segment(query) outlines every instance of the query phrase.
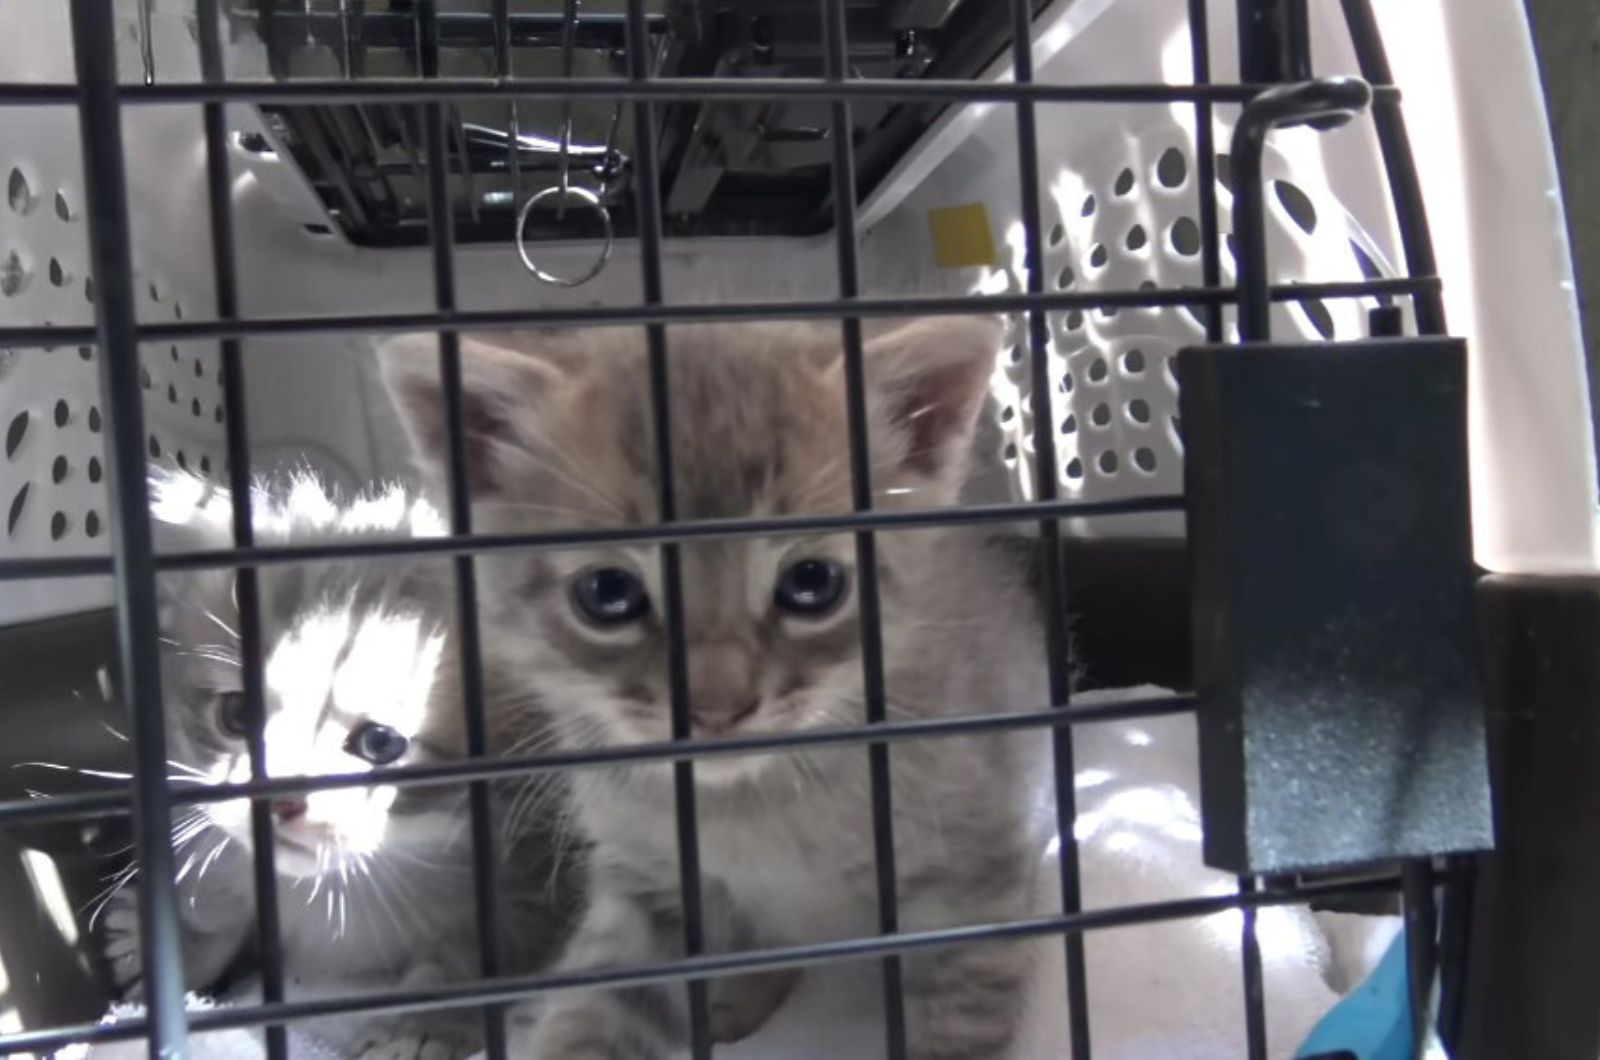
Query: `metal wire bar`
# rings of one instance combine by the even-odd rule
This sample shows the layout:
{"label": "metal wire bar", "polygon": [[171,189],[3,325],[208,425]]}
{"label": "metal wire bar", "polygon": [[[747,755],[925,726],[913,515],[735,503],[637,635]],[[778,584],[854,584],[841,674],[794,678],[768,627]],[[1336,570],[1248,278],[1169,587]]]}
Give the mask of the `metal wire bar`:
{"label": "metal wire bar", "polygon": [[[640,545],[676,543],[693,540],[857,530],[990,524],[1060,517],[1088,518],[1112,515],[1183,511],[1184,501],[1180,496],[1158,496],[1100,501],[1037,502],[809,516],[736,519],[681,520],[668,526],[657,524],[627,527],[341,543],[327,543],[166,553],[155,558],[155,567],[161,570],[217,568],[340,559],[413,555],[459,555],[509,549],[574,547],[624,543]],[[104,556],[0,560],[0,581],[108,573],[112,567]]]}
{"label": "metal wire bar", "polygon": [[[274,797],[373,785],[428,786],[465,780],[517,778],[540,772],[729,757],[917,739],[979,735],[1061,725],[1098,723],[1188,713],[1196,705],[1192,695],[1171,695],[1065,710],[1054,708],[1027,712],[977,714],[916,721],[889,721],[880,725],[819,728],[798,733],[728,738],[711,742],[671,741],[424,766],[395,767],[354,774],[275,778],[260,782],[192,787],[172,793],[175,806],[211,804],[249,797]],[[120,794],[74,794],[42,800],[0,802],[0,824],[126,814],[130,810],[128,797]]]}
{"label": "metal wire bar", "polygon": [[[1051,375],[1049,362],[1050,332],[1048,316],[1035,305],[1027,313],[1035,471],[1035,495],[1046,504],[1059,496]],[[1044,565],[1044,628],[1050,700],[1065,709],[1069,705],[1073,677],[1067,621],[1068,611],[1059,522],[1046,518],[1039,523]],[[1034,101],[1026,98],[1015,103],[1020,203],[1024,234],[1025,286],[1029,296],[1045,293],[1043,235],[1040,196],[1037,120]],[[1063,913],[1076,914],[1082,906],[1078,841],[1074,827],[1077,820],[1074,752],[1071,730],[1063,726],[1052,730],[1052,755],[1059,851],[1058,868]],[[1074,1060],[1089,1060],[1091,1053],[1087,967],[1082,937],[1071,933],[1064,938],[1065,980],[1069,1038]],[[1031,0],[1010,0],[1014,83],[1024,86],[1034,84]]]}
{"label": "metal wire bar", "polygon": [[1402,865],[1401,871],[1408,991],[1411,1010],[1413,1055],[1420,1056],[1432,1030],[1434,984],[1438,967],[1438,910],[1435,896],[1434,867],[1430,859],[1416,859]]}
{"label": "metal wire bar", "polygon": [[[442,311],[453,311],[457,303],[454,258],[454,220],[446,168],[450,122],[443,104],[425,106],[423,116],[427,173],[430,243],[435,305]],[[478,758],[487,753],[482,657],[474,560],[470,553],[453,557],[457,610],[458,651],[467,754]],[[485,978],[498,975],[501,968],[499,917],[500,901],[490,794],[487,784],[479,781],[469,788],[473,862],[473,875],[480,969]],[[471,535],[472,524],[468,461],[463,411],[459,332],[446,329],[439,333],[439,357],[448,446],[449,517],[453,535]],[[496,1005],[484,1008],[485,1045],[490,1060],[503,1060],[506,1048],[504,1010]],[[437,46],[432,26],[433,0],[421,4],[428,64],[436,76]]]}
{"label": "metal wire bar", "polygon": [[[1393,76],[1369,0],[1340,0],[1362,77],[1374,87],[1373,120],[1395,210],[1407,273],[1435,275],[1437,268],[1426,208],[1399,97],[1393,92]],[[1414,301],[1419,334],[1443,335],[1447,330],[1442,298],[1437,292],[1418,296]]]}
{"label": "metal wire bar", "polygon": [[[1202,240],[1202,282],[1207,289],[1221,287],[1219,215],[1216,169],[1215,129],[1213,120],[1214,104],[1206,99],[1195,102],[1196,126],[1196,172],[1199,220]],[[1193,80],[1196,86],[1208,86],[1211,82],[1208,0],[1189,0],[1188,9]],[[1223,308],[1219,302],[1205,305],[1205,323],[1208,343],[1221,343],[1224,337]]]}
{"label": "metal wire bar", "polygon": [[[1241,956],[1247,1055],[1250,1060],[1267,1060],[1267,1040],[1262,963],[1256,924],[1255,907],[1241,904]],[[1254,877],[1240,877],[1238,883],[1240,897],[1244,898],[1265,893]]]}
{"label": "metal wire bar", "polygon": [[[217,318],[236,319],[239,314],[236,244],[231,205],[231,173],[225,105],[213,102],[202,107],[212,258]],[[283,1001],[283,947],[279,912],[275,828],[270,803],[257,798],[249,807],[256,917],[256,939],[263,1000],[270,1004]],[[233,573],[248,762],[252,781],[263,781],[269,773],[265,742],[266,712],[258,570],[243,566]],[[227,336],[220,341],[226,444],[235,548],[254,546],[251,470],[244,370],[240,339]],[[209,0],[196,0],[197,28],[202,78],[210,84],[225,80],[218,6]],[[267,1060],[286,1060],[288,1040],[280,1025],[265,1028]]]}
{"label": "metal wire bar", "polygon": [[[663,303],[661,172],[655,135],[657,125],[654,104],[642,97],[634,102],[636,182],[641,260],[642,301],[649,306]],[[700,855],[693,758],[674,761],[674,781],[680,887],[683,910],[685,951],[691,958],[702,953],[705,946]],[[681,558],[676,541],[661,545],[661,569],[673,740],[682,743],[691,739],[686,630],[682,595]],[[661,323],[646,324],[649,381],[657,470],[658,521],[664,525],[677,521],[666,334]],[[649,84],[652,75],[644,0],[627,0],[627,60],[629,83],[637,87]],[[687,985],[691,1053],[695,1060],[709,1060],[712,1054],[709,1002],[704,981],[693,981]]]}
{"label": "metal wire bar", "polygon": [[[1164,85],[1147,83],[1057,84],[1036,82],[1030,85],[931,79],[852,79],[845,86],[814,78],[753,78],[671,77],[642,82],[611,78],[577,78],[570,81],[546,77],[494,79],[476,78],[441,79],[425,82],[406,79],[370,79],[355,83],[324,79],[285,81],[234,81],[217,86],[186,82],[124,87],[122,94],[125,104],[162,105],[216,101],[255,103],[312,104],[463,102],[504,98],[533,97],[672,102],[692,102],[713,98],[721,101],[848,100],[859,102],[975,102],[1008,103],[1028,98],[1038,103],[1122,104],[1165,104],[1203,101],[1244,104],[1271,86],[1250,84]],[[48,84],[0,83],[0,105],[70,104],[75,97],[70,86]],[[1398,103],[1399,90],[1387,86],[1378,97]]]}
{"label": "metal wire bar", "polygon": [[[1064,933],[1078,933],[1209,916],[1237,909],[1258,909],[1393,892],[1400,886],[1397,876],[1387,875],[1361,881],[1306,885],[1296,889],[1190,898],[999,923],[708,956],[641,967],[554,975],[542,975],[261,1006],[221,1007],[194,1014],[193,1023],[197,1032],[348,1014],[428,1010],[503,1002],[545,992],[669,983],[865,959],[884,955],[1000,941],[1016,941]],[[0,1056],[21,1052],[41,1052],[77,1042],[96,1042],[134,1038],[145,1032],[142,1019],[124,1023],[88,1025],[0,1036]]]}
{"label": "metal wire bar", "polygon": [[113,513],[111,540],[122,686],[131,706],[134,765],[132,785],[136,854],[142,871],[138,887],[139,951],[149,1023],[149,1053],[153,1060],[183,1060],[187,1055],[181,928],[176,894],[164,722],[157,596],[153,564],[138,345],[135,334],[136,306],[116,55],[116,22],[110,0],[72,0],[70,9],[91,261],[98,288],[95,309],[99,348],[99,384],[105,407],[105,455],[110,509]]}
{"label": "metal wire bar", "polygon": [[[853,121],[849,100],[837,98],[830,106],[836,262],[840,297],[852,300],[860,295]],[[867,725],[880,725],[887,720],[887,710],[876,543],[871,529],[854,534],[864,708]],[[874,508],[861,317],[848,315],[841,320],[852,508],[865,513]],[[889,749],[885,743],[868,745],[870,797],[879,934],[890,937],[900,931]],[[903,969],[898,955],[891,954],[881,963],[885,1044],[888,1060],[905,1060],[907,1048]],[[822,0],[826,79],[843,85],[848,69],[845,8],[842,0]]]}
{"label": "metal wire bar", "polygon": [[[1236,287],[1209,286],[1198,288],[1161,288],[1032,294],[800,300],[771,302],[534,308],[506,310],[272,317],[237,321],[187,321],[141,325],[140,341],[176,342],[232,336],[250,337],[348,333],[387,334],[454,328],[461,330],[495,330],[533,326],[564,327],[838,318],[847,315],[878,318],[1023,312],[1036,308],[1052,311],[1226,305],[1238,303]],[[1434,293],[1442,288],[1436,276],[1408,278],[1274,285],[1268,293],[1274,302],[1377,297]],[[0,342],[14,348],[89,344],[96,338],[91,328],[29,326],[0,328]]]}

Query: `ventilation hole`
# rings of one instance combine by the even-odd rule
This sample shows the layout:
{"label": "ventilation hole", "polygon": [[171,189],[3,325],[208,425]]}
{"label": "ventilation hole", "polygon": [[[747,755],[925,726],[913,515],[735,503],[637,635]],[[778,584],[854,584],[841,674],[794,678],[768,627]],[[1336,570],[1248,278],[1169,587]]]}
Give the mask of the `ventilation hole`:
{"label": "ventilation hole", "polygon": [[1180,255],[1190,257],[1197,255],[1201,248],[1201,237],[1199,227],[1193,219],[1188,217],[1181,217],[1174,224],[1170,232],[1170,239],[1173,250]]}
{"label": "ventilation hole", "polygon": [[315,223],[310,223],[303,226],[304,231],[308,234],[315,237],[329,237],[333,234],[331,229],[327,225]]}
{"label": "ventilation hole", "polygon": [[1131,375],[1141,374],[1145,370],[1146,364],[1145,357],[1141,349],[1133,349],[1126,352],[1121,359],[1121,367],[1124,372]]}
{"label": "ventilation hole", "polygon": [[1134,399],[1127,404],[1127,417],[1133,423],[1140,425],[1148,424],[1150,420],[1150,409],[1148,403],[1143,399]]}
{"label": "ventilation hole", "polygon": [[1175,438],[1181,443],[1183,438],[1182,423],[1180,416],[1175,415],[1170,417],[1170,423]]}
{"label": "ventilation hole", "polygon": [[13,249],[0,264],[0,294],[8,297],[15,296],[25,289],[31,276],[30,271],[18,253]]}
{"label": "ventilation hole", "polygon": [[49,282],[56,287],[61,287],[66,283],[67,279],[66,271],[58,259],[51,257],[48,267]]}
{"label": "ventilation hole", "polygon": [[1187,161],[1182,151],[1177,148],[1170,148],[1160,156],[1156,168],[1156,178],[1161,186],[1171,189],[1179,188],[1186,180],[1187,172]]}
{"label": "ventilation hole", "polygon": [[195,359],[193,368],[195,377],[198,379],[204,378],[203,364],[199,357]]}
{"label": "ventilation hole", "polygon": [[1024,350],[1020,343],[1009,348],[1008,357],[1010,363],[1014,365],[1019,364],[1024,360]]}
{"label": "ventilation hole", "polygon": [[97,483],[101,480],[103,472],[99,457],[91,457],[87,466],[87,474],[88,478],[91,483]]}
{"label": "ventilation hole", "polygon": [[1090,421],[1094,426],[1103,428],[1109,425],[1112,417],[1110,406],[1104,403],[1095,405],[1091,412]]}
{"label": "ventilation hole", "polygon": [[180,321],[184,319],[184,313],[181,304],[174,302],[174,311],[175,319]]}
{"label": "ventilation hole", "polygon": [[1079,330],[1083,326],[1084,320],[1083,312],[1079,310],[1072,310],[1067,313],[1065,320],[1066,330],[1073,331]]}
{"label": "ventilation hole", "polygon": [[1308,299],[1298,302],[1299,306],[1305,314],[1313,327],[1323,339],[1330,340],[1334,338],[1335,328],[1332,316],[1325,303],[1320,300]]}
{"label": "ventilation hole", "polygon": [[[1384,278],[1383,272],[1369,254],[1354,240],[1350,240],[1350,247],[1357,266],[1364,278],[1368,280],[1378,280]],[[1375,296],[1378,303],[1385,306],[1394,304],[1392,296],[1385,294]]]}
{"label": "ventilation hole", "polygon": [[1069,414],[1063,422],[1061,428],[1061,434],[1068,435],[1076,433],[1078,426],[1077,421],[1075,416]]}
{"label": "ventilation hole", "polygon": [[203,414],[201,404],[197,397],[191,401],[191,414],[197,418],[201,418]]}
{"label": "ventilation hole", "polygon": [[175,363],[180,360],[180,355],[177,347],[174,345],[169,348],[170,359]]}
{"label": "ventilation hole", "polygon": [[209,456],[202,456],[200,462],[201,472],[210,473],[211,469],[211,462]]}
{"label": "ventilation hole", "polygon": [[1075,382],[1073,375],[1069,372],[1064,374],[1060,382],[1060,389],[1063,394],[1071,393],[1074,388]]}
{"label": "ventilation hole", "polygon": [[70,408],[65,400],[59,400],[54,404],[53,415],[55,426],[59,428],[65,427],[70,417]]}
{"label": "ventilation hole", "polygon": [[224,410],[222,406],[218,405],[215,410],[213,418],[215,423],[220,424],[224,422]]}
{"label": "ventilation hole", "polygon": [[1135,225],[1128,231],[1125,241],[1128,251],[1138,251],[1145,247],[1148,241],[1145,229],[1139,225]]}
{"label": "ventilation hole", "polygon": [[94,280],[92,276],[86,276],[84,282],[84,295],[87,302],[94,304],[96,296]]}
{"label": "ventilation hole", "polygon": [[1096,462],[1099,469],[1104,475],[1113,475],[1119,470],[1119,460],[1115,450],[1105,450],[1099,454]]}
{"label": "ventilation hole", "polygon": [[52,514],[50,526],[50,536],[52,541],[59,541],[66,534],[68,527],[68,520],[65,513],[58,511]]}
{"label": "ventilation hole", "polygon": [[1009,424],[1015,417],[1015,408],[1012,406],[1006,406],[1002,411],[1000,417],[1000,422],[1004,424]]}
{"label": "ventilation hole", "polygon": [[1048,238],[1049,245],[1053,247],[1059,245],[1064,238],[1065,234],[1064,227],[1058,223],[1052,227],[1049,233]]}
{"label": "ventilation hole", "polygon": [[28,411],[24,410],[17,413],[11,420],[6,433],[5,450],[7,459],[11,459],[21,444],[26,434],[30,421],[30,415]]}
{"label": "ventilation hole", "polygon": [[1108,378],[1109,372],[1105,359],[1097,358],[1090,362],[1087,371],[1087,377],[1091,383],[1103,383]]}
{"label": "ventilation hole", "polygon": [[148,451],[151,458],[160,459],[162,451],[159,441],[153,434],[148,438]]}
{"label": "ventilation hole", "polygon": [[1227,254],[1236,264],[1238,260],[1237,241],[1235,235],[1232,233],[1227,233],[1224,238]]}
{"label": "ventilation hole", "polygon": [[1058,277],[1058,288],[1063,290],[1072,287],[1075,282],[1075,274],[1070,266],[1062,269]]}
{"label": "ventilation hole", "polygon": [[78,347],[78,353],[81,359],[85,361],[91,360],[93,355],[93,347],[85,345]]}
{"label": "ventilation hole", "polygon": [[1202,306],[1184,305],[1179,307],[1180,311],[1192,324],[1198,331],[1205,332],[1207,327],[1204,314],[1205,310]]}
{"label": "ventilation hole", "polygon": [[1084,474],[1083,467],[1081,460],[1076,457],[1069,461],[1066,467],[1066,474],[1069,479],[1074,480],[1078,480],[1082,479]]}
{"label": "ventilation hole", "polygon": [[31,210],[34,199],[32,188],[24,173],[18,168],[13,167],[10,171],[7,184],[9,205],[13,212],[23,216]]}
{"label": "ventilation hole", "polygon": [[1007,461],[1016,461],[1018,454],[1017,446],[1013,443],[1008,443],[1003,450],[1003,458]]}
{"label": "ventilation hole", "polygon": [[1314,233],[1317,225],[1317,216],[1314,204],[1308,195],[1295,184],[1284,180],[1274,180],[1273,185],[1277,198],[1296,225],[1308,234]]}
{"label": "ventilation hole", "polygon": [[1120,311],[1117,307],[1103,307],[1099,309],[1100,316],[1104,319],[1114,319]]}
{"label": "ventilation hole", "polygon": [[178,450],[175,457],[178,467],[182,470],[188,471],[188,463],[186,455],[182,450]]}
{"label": "ventilation hole", "polygon": [[101,525],[100,518],[97,512],[91,510],[85,515],[84,528],[85,532],[88,537],[93,538],[98,537],[101,529]]}
{"label": "ventilation hole", "polygon": [[13,496],[8,509],[7,526],[8,535],[14,536],[16,527],[23,515],[30,488],[30,483],[24,483]]}
{"label": "ventilation hole", "polygon": [[1140,447],[1135,449],[1132,455],[1134,466],[1143,473],[1154,473],[1157,468],[1157,459],[1154,451],[1148,447]]}
{"label": "ventilation hole", "polygon": [[178,396],[175,385],[169,384],[167,392],[169,403],[177,404]]}
{"label": "ventilation hole", "polygon": [[74,214],[70,204],[64,192],[58,190],[54,199],[54,208],[57,218],[65,223],[74,219]]}
{"label": "ventilation hole", "polygon": [[1081,209],[1081,216],[1086,217],[1091,217],[1096,212],[1097,204],[1095,196],[1089,193],[1084,200]]}
{"label": "ventilation hole", "polygon": [[91,433],[99,433],[101,426],[101,414],[96,406],[91,406],[88,413],[87,420],[88,427]]}
{"label": "ventilation hole", "polygon": [[1107,264],[1109,255],[1107,250],[1103,244],[1095,244],[1092,248],[1089,257],[1089,265],[1093,268],[1102,268]]}
{"label": "ventilation hole", "polygon": [[140,371],[140,384],[143,389],[148,390],[152,388],[152,379],[150,373],[145,367],[141,366]]}
{"label": "ventilation hole", "polygon": [[67,476],[69,469],[68,461],[64,455],[57,455],[52,463],[51,476],[53,484],[59,484],[63,482]]}
{"label": "ventilation hole", "polygon": [[1126,196],[1132,192],[1135,182],[1133,170],[1125,168],[1120,172],[1115,180],[1113,187],[1114,194],[1119,197]]}
{"label": "ventilation hole", "polygon": [[1231,162],[1231,157],[1225,153],[1218,153],[1216,161],[1216,177],[1219,184],[1228,192],[1232,194],[1234,190]]}
{"label": "ventilation hole", "polygon": [[147,289],[149,297],[152,302],[159,302],[160,298],[160,290],[157,282],[151,281]]}

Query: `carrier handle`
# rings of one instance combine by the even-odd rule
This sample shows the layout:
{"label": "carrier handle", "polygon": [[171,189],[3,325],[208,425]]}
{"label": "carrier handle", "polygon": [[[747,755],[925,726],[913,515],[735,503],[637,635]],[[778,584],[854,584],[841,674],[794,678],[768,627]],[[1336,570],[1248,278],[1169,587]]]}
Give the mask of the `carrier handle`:
{"label": "carrier handle", "polygon": [[1231,154],[1235,188],[1234,227],[1238,245],[1236,267],[1239,292],[1239,325],[1241,341],[1267,341],[1270,337],[1270,308],[1263,173],[1264,152],[1267,135],[1276,128],[1306,125],[1324,132],[1341,126],[1368,107],[1373,95],[1369,83],[1352,77],[1331,77],[1271,88],[1258,95],[1245,106],[1233,132]]}

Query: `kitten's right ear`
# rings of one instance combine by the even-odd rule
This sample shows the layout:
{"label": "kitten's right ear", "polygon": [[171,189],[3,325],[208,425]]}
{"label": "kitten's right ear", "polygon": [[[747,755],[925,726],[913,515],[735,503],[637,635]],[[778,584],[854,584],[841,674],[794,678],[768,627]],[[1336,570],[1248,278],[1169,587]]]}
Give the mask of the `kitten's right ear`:
{"label": "kitten's right ear", "polygon": [[[566,377],[561,370],[549,361],[467,336],[461,336],[461,418],[469,487],[474,497],[488,498],[505,491],[509,463],[518,455],[526,456],[536,436],[529,425]],[[420,469],[440,488],[448,487],[450,443],[437,335],[427,333],[400,335],[383,344],[378,351],[383,380],[408,435]]]}

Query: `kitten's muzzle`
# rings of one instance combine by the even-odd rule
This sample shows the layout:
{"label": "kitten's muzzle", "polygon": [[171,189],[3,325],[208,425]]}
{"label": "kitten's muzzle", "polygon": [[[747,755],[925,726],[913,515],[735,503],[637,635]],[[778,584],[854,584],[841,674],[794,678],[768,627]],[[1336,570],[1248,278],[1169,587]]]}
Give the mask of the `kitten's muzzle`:
{"label": "kitten's muzzle", "polygon": [[720,642],[690,646],[688,660],[691,718],[695,730],[710,735],[720,735],[731,731],[757,711],[760,705],[760,697],[755,688],[753,664],[749,650],[739,643]]}
{"label": "kitten's muzzle", "polygon": [[297,798],[273,799],[271,806],[274,817],[278,823],[285,824],[301,819],[306,815],[308,808],[307,802],[303,799]]}

